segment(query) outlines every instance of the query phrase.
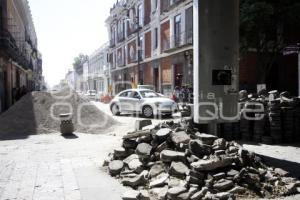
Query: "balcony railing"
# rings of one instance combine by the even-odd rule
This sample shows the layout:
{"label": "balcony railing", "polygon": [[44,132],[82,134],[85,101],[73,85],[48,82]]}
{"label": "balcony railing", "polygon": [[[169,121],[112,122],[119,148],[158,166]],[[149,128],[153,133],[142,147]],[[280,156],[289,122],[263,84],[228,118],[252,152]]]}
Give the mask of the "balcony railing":
{"label": "balcony railing", "polygon": [[127,30],[128,35],[134,34],[135,33],[140,29],[139,25],[135,24],[131,26],[128,26],[128,32]]}
{"label": "balcony railing", "polygon": [[115,47],[115,39],[111,39],[109,43],[109,47],[111,48]]}
{"label": "balcony railing", "polygon": [[170,40],[163,40],[162,45],[162,51],[168,51],[169,50],[171,45],[170,44]]}
{"label": "balcony railing", "polygon": [[172,51],[173,49],[177,49],[185,46],[192,45],[193,43],[193,31],[189,31],[191,30],[175,34],[172,38],[172,41],[166,41],[166,44],[163,44],[163,51]]}
{"label": "balcony railing", "polygon": [[122,67],[126,65],[125,59],[121,58],[123,59],[118,59],[117,62],[118,67]]}
{"label": "balcony railing", "polygon": [[117,37],[118,38],[118,42],[123,42],[125,40],[125,36],[124,32],[120,33],[119,33]]}
{"label": "balcony railing", "polygon": [[0,33],[0,46],[11,58],[25,69],[29,69],[33,70],[33,65],[30,61],[26,59],[26,56],[22,53],[21,49],[17,46],[17,44],[15,40],[9,31],[5,30],[2,30]]}

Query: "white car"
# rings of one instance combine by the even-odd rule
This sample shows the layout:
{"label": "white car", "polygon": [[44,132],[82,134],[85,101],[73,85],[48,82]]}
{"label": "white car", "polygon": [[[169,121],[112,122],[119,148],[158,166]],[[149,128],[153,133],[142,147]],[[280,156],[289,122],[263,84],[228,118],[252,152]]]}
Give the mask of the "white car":
{"label": "white car", "polygon": [[124,91],[120,93],[111,101],[110,106],[111,112],[115,115],[119,115],[124,112],[127,113],[138,113],[143,115],[148,118],[158,115],[171,115],[176,112],[177,112],[178,108],[177,103],[172,100],[172,99],[164,97],[157,93],[152,90],[144,89],[130,89]]}

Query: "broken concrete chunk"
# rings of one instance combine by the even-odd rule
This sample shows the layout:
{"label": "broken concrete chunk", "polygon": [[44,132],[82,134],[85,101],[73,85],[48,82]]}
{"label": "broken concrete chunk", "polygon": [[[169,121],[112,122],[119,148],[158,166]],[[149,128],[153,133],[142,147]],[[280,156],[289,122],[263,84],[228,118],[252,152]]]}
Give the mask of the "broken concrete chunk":
{"label": "broken concrete chunk", "polygon": [[139,159],[135,159],[131,161],[131,163],[130,161],[128,165],[129,169],[133,170],[138,173],[142,172],[143,170],[143,165],[140,161]]}
{"label": "broken concrete chunk", "polygon": [[164,140],[169,137],[170,133],[171,135],[172,130],[168,128],[163,128],[159,130],[155,133],[156,138],[160,141]]}
{"label": "broken concrete chunk", "polygon": [[227,176],[232,177],[234,177],[239,174],[239,171],[232,169],[231,170],[227,172]]}
{"label": "broken concrete chunk", "polygon": [[184,187],[173,187],[175,188],[170,188],[167,193],[168,198],[172,199],[176,199],[178,195],[179,195],[187,191],[188,190]]}
{"label": "broken concrete chunk", "polygon": [[133,188],[137,187],[138,186],[145,185],[147,182],[148,171],[143,171],[142,173],[133,178],[126,178],[122,180],[122,184],[125,186],[129,186]]}
{"label": "broken concrete chunk", "polygon": [[218,190],[219,191],[226,191],[230,189],[232,189],[232,188],[234,185],[233,181],[229,180],[228,180],[223,179],[219,181],[213,185],[214,189]]}
{"label": "broken concrete chunk", "polygon": [[189,192],[184,192],[186,193],[183,193],[177,196],[176,199],[177,200],[189,200],[190,199],[190,195]]}
{"label": "broken concrete chunk", "polygon": [[135,139],[125,139],[124,141],[123,139],[123,142],[122,146],[126,149],[136,149],[136,148],[138,144]]}
{"label": "broken concrete chunk", "polygon": [[184,180],[180,179],[176,177],[171,177],[173,176],[169,177],[168,184],[168,185],[170,188],[175,187],[185,187],[187,186],[187,182]]}
{"label": "broken concrete chunk", "polygon": [[192,177],[194,177],[201,180],[204,180],[205,176],[205,174],[200,172],[198,172],[194,170],[190,170],[189,176],[190,175]]}
{"label": "broken concrete chunk", "polygon": [[172,162],[169,170],[169,174],[175,176],[181,177],[185,177],[185,176],[190,173],[188,172],[190,171],[189,169],[184,163],[180,162]]}
{"label": "broken concrete chunk", "polygon": [[151,168],[149,174],[151,178],[153,178],[157,176],[163,172],[165,171],[164,165],[161,163],[156,163],[158,164],[154,164]]}
{"label": "broken concrete chunk", "polygon": [[196,157],[198,156],[192,155],[188,157],[187,158],[188,162],[191,163],[196,162],[200,160],[200,158]]}
{"label": "broken concrete chunk", "polygon": [[189,196],[189,200],[198,190],[198,187],[196,187],[198,186],[194,187],[190,185],[190,188],[188,192]]}
{"label": "broken concrete chunk", "polygon": [[157,147],[155,151],[159,153],[160,153],[164,150],[167,149],[168,145],[167,142],[164,142],[162,143],[158,146]]}
{"label": "broken concrete chunk", "polygon": [[215,196],[217,199],[224,200],[228,200],[230,198],[231,194],[227,192],[223,192],[215,194]]}
{"label": "broken concrete chunk", "polygon": [[109,171],[112,176],[114,176],[119,175],[124,167],[124,165],[123,161],[117,160],[115,160],[109,163]]}
{"label": "broken concrete chunk", "polygon": [[220,173],[219,173],[212,175],[215,181],[216,180],[220,180],[225,178],[226,176],[226,174],[222,172]]}
{"label": "broken concrete chunk", "polygon": [[208,191],[208,188],[207,187],[203,187],[201,190],[201,191],[195,193],[191,198],[191,200],[200,200],[205,196]]}
{"label": "broken concrete chunk", "polygon": [[216,157],[217,156],[225,155],[226,153],[226,151],[224,150],[216,150],[215,153]]}
{"label": "broken concrete chunk", "polygon": [[136,154],[140,157],[144,158],[146,157],[150,157],[152,149],[152,146],[146,143],[142,143],[138,145],[136,149]]}
{"label": "broken concrete chunk", "polygon": [[190,140],[190,136],[185,132],[183,131],[179,131],[181,132],[172,132],[171,135],[171,139],[173,143],[177,146],[179,146],[181,144],[188,144]]}
{"label": "broken concrete chunk", "polygon": [[206,155],[210,155],[211,153],[211,147],[208,145],[203,144],[201,140],[191,140],[189,143],[189,149],[190,153],[196,156],[201,158]]}
{"label": "broken concrete chunk", "polygon": [[246,189],[243,187],[237,186],[235,187],[229,191],[229,193],[234,194],[242,194],[246,192]]}
{"label": "broken concrete chunk", "polygon": [[165,173],[163,173],[161,174],[155,178],[150,181],[150,183],[149,187],[151,188],[158,187],[162,186],[166,184],[169,177],[169,175]]}
{"label": "broken concrete chunk", "polygon": [[216,136],[202,133],[197,132],[195,135],[195,136],[203,142],[203,144],[209,145],[213,145],[214,141],[218,138]]}
{"label": "broken concrete chunk", "polygon": [[149,130],[145,130],[141,131],[138,131],[131,133],[126,134],[128,135],[123,136],[123,139],[133,139],[149,135],[151,134],[151,131]]}
{"label": "broken concrete chunk", "polygon": [[122,159],[128,156],[128,153],[125,148],[121,147],[117,148],[114,150],[114,158],[118,159]]}
{"label": "broken concrete chunk", "polygon": [[234,146],[230,146],[228,150],[228,153],[231,153],[229,154],[234,153],[238,153],[239,149],[238,147]]}
{"label": "broken concrete chunk", "polygon": [[285,195],[291,195],[299,193],[298,192],[297,187],[295,183],[291,183],[285,186],[286,192],[285,190]]}
{"label": "broken concrete chunk", "polygon": [[207,160],[201,160],[197,162],[192,163],[191,166],[197,171],[211,171],[222,168],[230,166],[233,162],[233,158],[229,157],[223,157],[222,159],[218,157]]}
{"label": "broken concrete chunk", "polygon": [[284,177],[289,175],[289,172],[286,171],[280,168],[275,168],[274,172],[279,175],[281,176],[285,176]]}
{"label": "broken concrete chunk", "polygon": [[165,200],[167,195],[168,190],[168,186],[164,186],[166,187],[160,187],[154,188],[150,190],[150,197],[151,199],[160,200]]}
{"label": "broken concrete chunk", "polygon": [[217,139],[216,139],[213,144],[213,149],[216,150],[225,150],[227,145],[227,143],[225,139],[221,138]]}
{"label": "broken concrete chunk", "polygon": [[135,190],[129,190],[125,192],[122,196],[122,200],[139,200],[140,192]]}
{"label": "broken concrete chunk", "polygon": [[180,161],[184,161],[185,159],[185,154],[183,152],[179,152],[170,150],[165,150],[161,152],[160,156],[162,161],[165,162]]}
{"label": "broken concrete chunk", "polygon": [[137,154],[133,154],[129,156],[123,160],[124,163],[128,165],[132,160],[139,159],[138,155]]}
{"label": "broken concrete chunk", "polygon": [[204,181],[201,179],[191,176],[187,176],[186,179],[186,181],[190,184],[195,184],[199,186],[200,186],[204,185]]}
{"label": "broken concrete chunk", "polygon": [[132,154],[131,156],[127,157],[124,161],[125,165],[126,163],[127,165],[128,166],[130,170],[134,170],[135,172],[139,173],[143,171],[143,165],[139,159],[138,155],[136,154]]}
{"label": "broken concrete chunk", "polygon": [[142,190],[141,189],[140,194],[139,200],[150,200],[150,196],[148,191],[146,190]]}

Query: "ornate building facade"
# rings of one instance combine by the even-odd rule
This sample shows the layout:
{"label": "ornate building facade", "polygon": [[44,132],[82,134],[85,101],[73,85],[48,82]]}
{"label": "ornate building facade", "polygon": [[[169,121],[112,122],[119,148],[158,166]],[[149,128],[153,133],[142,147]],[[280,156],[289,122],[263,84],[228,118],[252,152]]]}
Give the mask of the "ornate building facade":
{"label": "ornate building facade", "polygon": [[175,87],[189,86],[192,87],[193,67],[193,9],[192,0],[123,0],[116,3],[110,11],[110,15],[106,21],[109,34],[109,38],[108,63],[111,70],[112,87],[114,94],[138,84],[143,85],[151,85],[158,91],[167,95],[171,94]]}
{"label": "ornate building facade", "polygon": [[37,44],[37,38],[33,22],[29,5],[27,0],[0,0],[0,112],[5,110],[15,102],[15,89],[18,88],[25,87],[28,91],[37,89],[42,81],[42,59],[41,55],[38,51]]}

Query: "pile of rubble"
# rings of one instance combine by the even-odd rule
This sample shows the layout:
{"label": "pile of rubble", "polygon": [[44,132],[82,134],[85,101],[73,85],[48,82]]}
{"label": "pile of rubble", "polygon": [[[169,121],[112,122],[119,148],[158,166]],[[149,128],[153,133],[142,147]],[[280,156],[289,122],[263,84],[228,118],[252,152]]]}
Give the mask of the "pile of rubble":
{"label": "pile of rubble", "polygon": [[212,135],[199,133],[196,128],[191,127],[187,121],[173,122],[165,122],[156,126],[151,125],[143,128],[142,130],[127,134],[123,138],[122,147],[115,149],[114,152],[104,164],[108,169],[110,174],[119,179],[124,186],[129,186],[131,189],[123,195],[123,200],[142,200],[153,199],[162,200],[167,199],[178,200],[219,199],[251,198],[254,197],[268,198],[277,197],[298,193],[300,183],[295,179],[288,176],[288,172],[278,168],[274,169],[265,165],[258,156],[245,150],[235,142],[228,142],[223,139]]}
{"label": "pile of rubble", "polygon": [[118,124],[112,117],[100,110],[86,99],[81,97],[74,91],[67,87],[65,87],[55,93],[43,92],[30,92],[17,102],[7,111],[0,116],[0,136],[3,135],[7,136],[18,135],[41,134],[56,133],[60,131],[60,114],[67,113],[71,113],[74,124],[77,132],[81,133],[102,134],[106,133],[114,128],[114,126]]}
{"label": "pile of rubble", "polygon": [[[248,117],[245,118],[245,115],[241,115],[240,124],[239,123],[240,131],[240,135],[236,135],[233,139],[238,140],[241,139],[249,141],[261,142],[266,144],[283,143],[300,142],[300,97],[292,97],[286,92],[279,93],[277,90],[268,92],[264,90],[258,94],[250,94],[248,95],[247,91],[240,91],[240,104],[242,108],[242,113],[245,113]],[[261,108],[262,106],[265,110],[258,112],[257,110]],[[228,137],[224,135],[225,139],[232,139]]]}

